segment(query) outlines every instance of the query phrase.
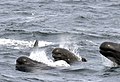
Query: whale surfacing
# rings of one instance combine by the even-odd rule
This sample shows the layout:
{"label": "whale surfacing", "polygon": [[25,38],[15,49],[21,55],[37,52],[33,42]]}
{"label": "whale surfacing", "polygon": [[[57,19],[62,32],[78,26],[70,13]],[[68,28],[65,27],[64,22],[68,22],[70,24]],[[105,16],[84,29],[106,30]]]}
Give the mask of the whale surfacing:
{"label": "whale surfacing", "polygon": [[35,70],[33,69],[48,69],[52,68],[40,62],[35,61],[27,57],[23,56],[19,57],[16,61],[16,70],[22,71],[25,72],[31,72]]}
{"label": "whale surfacing", "polygon": [[74,54],[68,50],[63,48],[55,48],[52,52],[52,56],[54,59],[54,61],[63,60],[67,62],[69,64],[71,64],[75,62],[80,61],[86,62],[87,60],[85,58],[81,58],[81,61],[79,57],[78,57]]}
{"label": "whale surfacing", "polygon": [[99,50],[100,48],[100,53],[107,58],[118,65],[120,65],[120,44],[112,42],[104,42],[100,45]]}
{"label": "whale surfacing", "polygon": [[45,54],[41,54],[45,51],[44,50],[40,51],[42,50],[38,48],[38,40],[36,40],[34,44],[34,46],[31,52],[29,57],[22,56],[17,59],[16,62],[16,70],[27,72],[30,72],[37,68],[38,69],[49,69],[53,68],[51,69],[58,67],[68,67],[75,62],[80,61],[84,62],[88,61],[84,58],[80,57],[80,58],[68,50],[63,48],[55,48],[52,52],[52,56],[54,59],[54,61],[50,59],[50,60],[48,59],[46,54],[44,53]]}
{"label": "whale surfacing", "polygon": [[[17,58],[16,63],[16,68],[15,66],[16,70],[17,70],[25,72],[30,72],[35,71],[33,70],[37,68],[38,69],[50,69],[54,67],[51,67],[43,63],[36,60],[33,60],[32,58],[24,56],[20,56],[22,57]],[[36,40],[34,44],[34,46],[32,50],[34,50],[31,52],[35,52],[33,51],[36,50],[38,46],[38,40]]]}

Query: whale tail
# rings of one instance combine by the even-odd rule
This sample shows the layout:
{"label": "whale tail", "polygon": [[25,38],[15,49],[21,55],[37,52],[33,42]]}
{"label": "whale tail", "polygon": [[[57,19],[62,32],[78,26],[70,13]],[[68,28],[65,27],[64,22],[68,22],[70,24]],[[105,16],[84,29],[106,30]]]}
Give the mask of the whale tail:
{"label": "whale tail", "polygon": [[34,47],[38,47],[38,40],[36,40],[33,46]]}

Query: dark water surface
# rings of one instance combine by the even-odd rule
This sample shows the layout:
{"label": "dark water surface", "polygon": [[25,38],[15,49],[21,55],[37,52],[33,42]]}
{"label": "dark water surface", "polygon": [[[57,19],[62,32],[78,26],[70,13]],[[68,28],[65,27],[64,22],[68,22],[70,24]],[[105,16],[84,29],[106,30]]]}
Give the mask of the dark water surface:
{"label": "dark water surface", "polygon": [[[120,1],[118,0],[0,0],[0,82],[119,82],[120,80],[120,68],[111,68],[107,67],[103,64],[104,62],[101,57],[101,55],[99,52],[99,47],[101,43],[105,41],[120,42]],[[73,49],[77,48],[76,52],[82,56],[84,56],[88,61],[87,63],[83,63],[63,69],[40,70],[39,69],[34,72],[30,73],[23,72],[15,70],[15,62],[18,57],[25,55],[25,56],[29,56],[30,50],[32,46],[32,43],[37,39],[42,42],[44,42],[39,44],[44,46],[43,44],[49,42],[53,44],[55,44],[51,46],[56,46],[63,43],[63,44],[66,43],[67,47]]]}

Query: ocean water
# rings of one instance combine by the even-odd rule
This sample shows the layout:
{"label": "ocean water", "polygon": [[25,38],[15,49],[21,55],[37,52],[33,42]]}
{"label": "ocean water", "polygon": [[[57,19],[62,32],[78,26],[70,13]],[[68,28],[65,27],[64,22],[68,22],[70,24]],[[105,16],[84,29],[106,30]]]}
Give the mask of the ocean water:
{"label": "ocean water", "polygon": [[[99,52],[99,47],[102,42],[108,41],[115,42],[119,43],[120,41],[120,1],[118,0],[0,0],[0,82],[120,82],[120,68],[111,68],[111,62],[103,57]],[[18,57],[23,56],[29,56],[35,40],[39,40],[39,48],[42,49],[41,55],[45,55],[51,59],[52,59],[51,54],[52,49],[56,47],[61,47],[66,48],[73,52],[77,55],[87,58],[87,63],[80,63],[69,67],[61,68],[57,67],[56,69],[45,70],[37,69],[33,72],[22,72],[15,69],[15,62]],[[45,60],[40,60],[43,61]]]}

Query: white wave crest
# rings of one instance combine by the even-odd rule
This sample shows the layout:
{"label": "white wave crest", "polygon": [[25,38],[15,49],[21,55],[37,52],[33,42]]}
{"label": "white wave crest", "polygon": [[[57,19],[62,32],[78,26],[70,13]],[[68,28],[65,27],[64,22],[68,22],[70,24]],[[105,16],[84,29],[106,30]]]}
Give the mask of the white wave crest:
{"label": "white wave crest", "polygon": [[[34,43],[34,41],[30,41],[20,40],[6,39],[0,38],[0,45],[9,46],[11,46],[15,48],[16,49],[20,49],[24,48],[33,47]],[[40,41],[39,42],[38,46],[41,47],[46,46],[52,44],[52,42]]]}

